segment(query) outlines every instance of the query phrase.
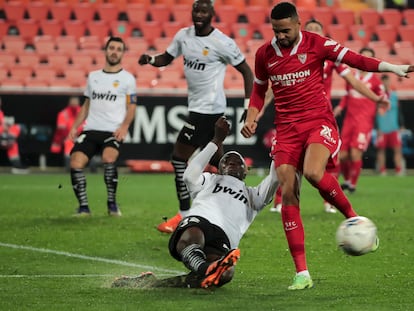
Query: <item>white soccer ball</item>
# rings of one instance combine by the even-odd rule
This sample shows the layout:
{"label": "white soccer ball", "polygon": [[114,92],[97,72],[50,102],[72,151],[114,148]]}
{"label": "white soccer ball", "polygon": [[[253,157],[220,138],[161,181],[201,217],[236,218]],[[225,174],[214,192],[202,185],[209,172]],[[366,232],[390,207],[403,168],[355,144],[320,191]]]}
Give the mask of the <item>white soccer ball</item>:
{"label": "white soccer ball", "polygon": [[365,217],[361,216],[356,217],[348,218],[341,223],[337,230],[336,235],[336,239],[338,247],[343,250],[347,254],[353,256],[360,256],[375,250],[378,246],[377,229],[375,224],[369,219]]}

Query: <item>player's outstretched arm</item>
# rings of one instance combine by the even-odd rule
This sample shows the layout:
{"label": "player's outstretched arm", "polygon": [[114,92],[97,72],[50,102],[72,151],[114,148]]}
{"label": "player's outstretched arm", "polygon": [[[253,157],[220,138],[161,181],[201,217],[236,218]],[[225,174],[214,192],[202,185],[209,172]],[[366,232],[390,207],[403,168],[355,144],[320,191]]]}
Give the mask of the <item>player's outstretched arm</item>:
{"label": "player's outstretched arm", "polygon": [[414,65],[399,65],[393,64],[383,61],[381,61],[377,69],[381,72],[392,72],[402,77],[407,77],[408,79],[408,73],[413,72],[414,72]]}
{"label": "player's outstretched arm", "polygon": [[149,64],[155,67],[162,67],[167,65],[171,63],[174,59],[175,58],[168,53],[166,52],[162,53],[164,54],[152,55],[144,54],[140,56],[138,62],[140,65],[144,65]]}

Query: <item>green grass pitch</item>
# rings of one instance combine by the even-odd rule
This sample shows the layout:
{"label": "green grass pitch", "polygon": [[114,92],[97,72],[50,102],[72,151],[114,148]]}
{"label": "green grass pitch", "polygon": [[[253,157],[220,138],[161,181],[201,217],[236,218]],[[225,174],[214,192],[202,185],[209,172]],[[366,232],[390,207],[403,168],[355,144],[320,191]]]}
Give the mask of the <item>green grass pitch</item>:
{"label": "green grass pitch", "polygon": [[[119,174],[118,198],[123,214],[122,218],[111,218],[106,215],[106,193],[102,174],[87,174],[88,193],[92,217],[87,219],[72,218],[76,205],[68,174],[36,174],[21,176],[0,174],[0,310],[205,310],[414,310],[414,228],[414,176],[392,177],[362,176],[356,193],[349,197],[359,214],[370,218],[377,224],[380,240],[379,251],[359,257],[348,257],[335,247],[335,230],[343,219],[341,214],[323,213],[322,200],[315,189],[303,181],[301,209],[305,228],[308,263],[315,285],[313,289],[293,292],[286,290],[294,275],[294,268],[286,243],[279,214],[271,213],[267,208],[261,212],[241,242],[241,258],[236,267],[236,273],[232,282],[217,290],[189,289],[138,289],[110,288],[110,283],[119,275],[134,275],[150,270],[160,277],[187,271],[183,265],[169,256],[167,246],[169,235],[159,233],[155,228],[164,216],[174,216],[177,205],[175,195],[173,174]],[[246,182],[252,185],[261,180],[256,175],[249,175]]]}

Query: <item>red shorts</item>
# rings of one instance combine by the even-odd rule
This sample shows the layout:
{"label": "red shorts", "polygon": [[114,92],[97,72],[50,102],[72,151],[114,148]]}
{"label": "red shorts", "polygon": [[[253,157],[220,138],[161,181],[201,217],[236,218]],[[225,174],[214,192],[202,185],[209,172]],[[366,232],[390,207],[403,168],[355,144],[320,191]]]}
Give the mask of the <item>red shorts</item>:
{"label": "red shorts", "polygon": [[392,131],[394,132],[386,133],[382,133],[378,134],[377,140],[376,143],[376,147],[380,149],[393,148],[401,147],[402,143],[401,136],[399,131]]}
{"label": "red shorts", "polygon": [[347,151],[351,148],[355,148],[365,152],[368,148],[371,141],[372,131],[372,127],[359,127],[354,124],[350,123],[344,123],[342,128],[341,135],[342,143],[341,150]]}
{"label": "red shorts", "polygon": [[275,166],[277,167],[283,164],[289,164],[294,166],[300,171],[302,171],[305,152],[308,146],[313,143],[318,143],[323,145],[328,148],[331,154],[327,167],[335,166],[338,154],[341,144],[337,127],[337,125],[328,120],[321,119],[320,119],[299,123],[284,124],[277,126],[277,133],[275,142],[272,148],[271,155],[275,162]]}

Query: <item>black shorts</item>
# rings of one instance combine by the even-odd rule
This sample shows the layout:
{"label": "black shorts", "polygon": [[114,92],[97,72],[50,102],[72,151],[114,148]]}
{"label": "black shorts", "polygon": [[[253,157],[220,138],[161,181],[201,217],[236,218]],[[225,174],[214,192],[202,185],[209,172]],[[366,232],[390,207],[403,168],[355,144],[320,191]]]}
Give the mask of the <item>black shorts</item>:
{"label": "black shorts", "polygon": [[116,140],[112,132],[98,131],[83,131],[78,137],[71,151],[71,154],[78,151],[84,153],[90,160],[96,153],[102,153],[103,149],[107,147],[111,147],[119,150],[122,143]]}
{"label": "black shorts", "polygon": [[180,132],[178,136],[177,141],[184,144],[202,148],[208,144],[214,136],[214,130],[216,121],[224,114],[213,114],[213,115],[190,112],[187,120]]}
{"label": "black shorts", "polygon": [[171,256],[181,262],[181,257],[176,250],[176,246],[184,230],[190,227],[197,227],[203,231],[205,239],[205,244],[204,251],[206,255],[213,254],[221,256],[227,254],[230,249],[230,242],[227,236],[223,230],[219,227],[211,223],[206,219],[202,217],[198,216],[190,216],[183,218],[170,238],[169,243],[169,249]]}

